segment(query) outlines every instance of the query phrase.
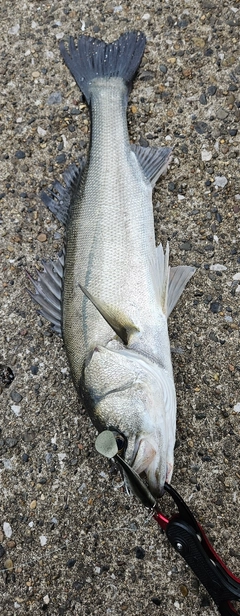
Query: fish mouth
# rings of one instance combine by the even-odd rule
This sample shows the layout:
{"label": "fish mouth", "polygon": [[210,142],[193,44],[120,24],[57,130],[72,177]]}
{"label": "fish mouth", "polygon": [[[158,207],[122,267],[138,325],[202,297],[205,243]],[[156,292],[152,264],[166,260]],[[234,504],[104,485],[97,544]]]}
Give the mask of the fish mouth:
{"label": "fish mouth", "polygon": [[170,481],[171,478],[173,465],[165,462],[166,458],[166,452],[162,450],[160,455],[159,450],[156,444],[155,438],[150,436],[148,437],[142,437],[137,440],[135,446],[134,453],[131,465],[134,471],[140,475],[145,475],[151,492],[154,495],[159,497],[163,495],[164,491],[164,485],[166,481]]}

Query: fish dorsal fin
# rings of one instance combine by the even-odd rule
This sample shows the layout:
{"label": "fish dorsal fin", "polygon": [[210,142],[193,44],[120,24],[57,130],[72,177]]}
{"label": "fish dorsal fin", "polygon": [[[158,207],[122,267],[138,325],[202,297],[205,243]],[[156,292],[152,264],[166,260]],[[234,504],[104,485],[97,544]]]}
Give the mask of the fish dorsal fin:
{"label": "fish dorsal fin", "polygon": [[179,266],[175,267],[171,267],[170,272],[168,292],[167,309],[167,317],[170,315],[176,304],[178,300],[182,294],[186,285],[195,272],[195,268],[191,266]]}
{"label": "fish dorsal fin", "polygon": [[131,334],[139,331],[132,321],[117,309],[115,309],[104,302],[97,299],[93,297],[91,293],[81,285],[79,284],[82,291],[85,295],[92,303],[110,326],[121,339],[127,345]]}
{"label": "fish dorsal fin", "polygon": [[137,158],[145,176],[150,182],[153,188],[161,174],[165,173],[166,170],[171,159],[172,148],[166,147],[157,148],[153,147],[144,147],[137,145],[132,145],[131,148],[133,152]]}
{"label": "fish dorsal fin", "polygon": [[43,191],[40,195],[41,199],[45,205],[63,225],[66,225],[68,218],[69,211],[72,200],[79,186],[86,163],[86,159],[80,159],[79,165],[73,164],[68,167],[63,174],[64,186],[59,181],[55,181],[52,187],[46,192]]}
{"label": "fish dorsal fin", "polygon": [[28,276],[35,288],[35,293],[28,289],[28,292],[33,300],[40,308],[39,313],[51,323],[53,330],[61,336],[62,334],[62,291],[63,281],[64,259],[65,255],[64,250],[57,261],[43,261],[42,263],[44,268],[43,272],[39,274],[38,278],[36,281],[29,273]]}

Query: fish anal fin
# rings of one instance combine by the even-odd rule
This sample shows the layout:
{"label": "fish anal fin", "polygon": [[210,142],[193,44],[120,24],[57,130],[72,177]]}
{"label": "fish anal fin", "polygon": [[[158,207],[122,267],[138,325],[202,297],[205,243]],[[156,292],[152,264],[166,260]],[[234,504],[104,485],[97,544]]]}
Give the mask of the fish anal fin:
{"label": "fish anal fin", "polygon": [[43,262],[44,271],[40,273],[36,281],[28,272],[27,274],[35,289],[35,293],[28,289],[27,290],[32,299],[39,307],[39,314],[48,320],[52,325],[53,330],[61,336],[62,334],[62,291],[63,281],[64,259],[64,250],[57,261],[52,261]]}
{"label": "fish anal fin", "polygon": [[149,180],[153,188],[161,174],[166,172],[168,166],[170,162],[172,153],[172,148],[166,147],[157,148],[153,147],[143,147],[139,145],[132,145],[131,147],[132,151],[136,156],[141,167],[145,177]]}
{"label": "fish anal fin", "polygon": [[195,267],[183,265],[185,266],[170,267],[169,285],[168,289],[167,310],[167,316],[169,316],[174,308],[178,300],[182,294],[184,290],[186,285],[197,269],[193,268]]}
{"label": "fish anal fin", "polygon": [[65,186],[56,180],[50,189],[45,192],[40,193],[40,197],[44,204],[63,225],[66,226],[68,218],[71,203],[80,183],[86,162],[84,158],[80,160],[79,165],[72,164],[67,168],[63,174],[63,179],[65,183]]}
{"label": "fish anal fin", "polygon": [[89,299],[99,312],[106,321],[115,332],[122,340],[125,345],[128,345],[130,335],[134,333],[139,331],[132,321],[117,309],[115,309],[104,302],[104,301],[94,298],[92,294],[85,288],[79,283],[79,286],[84,294]]}

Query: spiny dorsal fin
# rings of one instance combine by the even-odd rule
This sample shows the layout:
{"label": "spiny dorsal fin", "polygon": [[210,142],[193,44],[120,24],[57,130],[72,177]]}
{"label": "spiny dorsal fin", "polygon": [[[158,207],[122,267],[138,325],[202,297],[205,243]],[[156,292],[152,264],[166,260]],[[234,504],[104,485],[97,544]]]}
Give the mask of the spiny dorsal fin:
{"label": "spiny dorsal fin", "polygon": [[93,297],[91,293],[81,285],[79,283],[79,286],[85,295],[92,303],[110,326],[121,339],[127,345],[131,334],[139,331],[138,329],[130,319],[124,315],[117,309],[115,309],[104,302],[97,299]]}
{"label": "spiny dorsal fin", "polygon": [[171,159],[172,148],[166,147],[157,148],[153,147],[144,147],[137,145],[132,145],[131,148],[137,158],[145,176],[150,182],[153,187],[157,181],[161,174],[165,173],[166,170]]}
{"label": "spiny dorsal fin", "polygon": [[52,187],[46,192],[43,191],[40,195],[41,199],[45,205],[62,224],[66,225],[69,213],[70,205],[80,183],[81,179],[86,163],[86,159],[81,159],[79,165],[73,164],[68,167],[63,174],[63,178],[65,183],[64,187],[59,181],[55,181]]}

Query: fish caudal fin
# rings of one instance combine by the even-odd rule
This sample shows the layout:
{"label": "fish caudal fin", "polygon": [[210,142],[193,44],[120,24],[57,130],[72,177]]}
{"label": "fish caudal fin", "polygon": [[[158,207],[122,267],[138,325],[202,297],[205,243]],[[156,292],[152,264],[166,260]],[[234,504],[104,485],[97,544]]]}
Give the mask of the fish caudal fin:
{"label": "fish caudal fin", "polygon": [[191,266],[185,266],[169,267],[169,244],[167,243],[165,254],[161,243],[156,249],[156,258],[155,271],[153,271],[153,278],[158,299],[164,313],[165,313],[168,318],[183,292],[186,285],[195,272],[195,268]]}
{"label": "fish caudal fin", "polygon": [[52,325],[53,330],[61,336],[62,334],[62,293],[63,281],[64,259],[65,255],[64,250],[57,261],[52,261],[42,262],[44,269],[43,273],[40,273],[36,281],[28,272],[28,276],[35,288],[35,293],[27,289],[29,294],[35,303],[40,307],[39,314],[48,320]]}
{"label": "fish caudal fin", "polygon": [[116,41],[108,44],[101,40],[88,36],[80,36],[76,47],[72,36],[69,39],[69,51],[67,51],[64,41],[61,41],[59,45],[61,54],[66,64],[73,76],[77,84],[83,93],[88,103],[90,102],[90,95],[89,86],[94,78],[105,78],[118,77],[122,78],[127,85],[130,92],[133,79],[139,66],[145,48],[146,38],[144,34],[140,32],[134,31],[122,34]]}

